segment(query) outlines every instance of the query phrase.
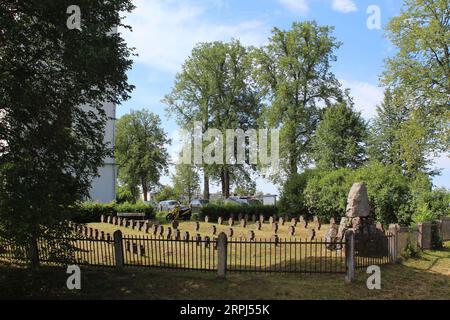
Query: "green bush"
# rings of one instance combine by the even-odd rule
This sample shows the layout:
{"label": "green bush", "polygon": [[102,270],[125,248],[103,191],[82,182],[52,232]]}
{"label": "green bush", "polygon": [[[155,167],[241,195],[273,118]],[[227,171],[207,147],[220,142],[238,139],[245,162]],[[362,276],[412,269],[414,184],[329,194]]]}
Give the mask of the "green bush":
{"label": "green bush", "polygon": [[375,162],[357,170],[345,169],[341,169],[320,173],[315,175],[310,179],[304,192],[306,204],[311,215],[316,215],[326,220],[332,217],[338,218],[345,215],[347,197],[352,184],[358,182],[364,182],[367,187],[370,205],[373,214],[377,220],[385,224],[394,223],[400,223],[404,225],[410,225],[415,206],[414,201],[415,197],[414,192],[423,192],[423,183],[415,185],[414,180],[410,178],[403,176],[401,171],[398,167]]}
{"label": "green bush", "polygon": [[261,205],[257,206],[239,205],[225,204],[226,205],[212,204],[208,204],[207,206],[203,207],[200,211],[198,215],[198,220],[203,220],[205,216],[209,216],[210,221],[216,222],[219,217],[226,219],[228,219],[233,213],[236,220],[239,213],[243,215],[248,214],[250,218],[254,214],[258,216],[262,213],[267,220],[271,216],[278,214],[278,208],[275,206],[265,206]]}
{"label": "green bush", "polygon": [[306,215],[308,211],[304,191],[306,188],[308,183],[311,178],[318,174],[318,170],[307,170],[300,174],[294,174],[284,183],[279,203],[278,204],[281,212],[291,217],[301,215],[299,214]]}
{"label": "green bush", "polygon": [[126,203],[118,204],[114,202],[109,203],[85,202],[79,204],[73,208],[73,212],[71,218],[72,222],[81,223],[100,222],[101,217],[102,215],[109,216],[114,216],[121,212],[145,213],[146,217],[152,217],[154,213],[153,209],[151,206],[141,202],[135,204],[124,202]]}

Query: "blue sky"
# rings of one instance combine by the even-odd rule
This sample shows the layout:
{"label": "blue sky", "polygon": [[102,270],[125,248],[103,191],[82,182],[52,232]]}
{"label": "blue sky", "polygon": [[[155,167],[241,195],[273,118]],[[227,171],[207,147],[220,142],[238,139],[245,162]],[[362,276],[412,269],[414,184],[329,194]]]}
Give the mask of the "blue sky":
{"label": "blue sky", "polygon": [[[355,106],[367,120],[374,116],[376,106],[383,98],[383,89],[378,87],[378,78],[383,69],[383,60],[394,53],[394,48],[383,36],[384,30],[369,30],[366,25],[369,15],[366,11],[369,6],[374,5],[380,7],[382,28],[392,16],[398,15],[401,8],[401,0],[230,0],[135,0],[136,10],[126,18],[126,22],[134,28],[132,33],[122,30],[125,38],[131,47],[135,47],[139,56],[135,58],[133,69],[129,72],[129,81],[136,86],[131,99],[118,108],[117,114],[118,118],[132,109],[148,109],[160,115],[165,131],[176,140],[177,126],[173,117],[168,117],[164,105],[159,101],[171,90],[176,74],[196,43],[206,41],[240,39],[245,45],[261,45],[266,43],[273,27],[288,29],[293,21],[317,20],[320,25],[330,25],[335,27],[334,36],[344,44],[336,53],[339,60],[333,65],[334,73],[344,86],[350,88],[355,101]],[[434,184],[450,188],[450,162],[448,157],[442,155],[436,159],[434,167],[444,169],[442,176],[435,178]],[[277,193],[277,187],[261,179],[257,179],[257,189],[266,192]],[[175,155],[179,147],[177,142],[170,149],[170,154]],[[171,180],[166,177],[161,182],[167,183]]]}

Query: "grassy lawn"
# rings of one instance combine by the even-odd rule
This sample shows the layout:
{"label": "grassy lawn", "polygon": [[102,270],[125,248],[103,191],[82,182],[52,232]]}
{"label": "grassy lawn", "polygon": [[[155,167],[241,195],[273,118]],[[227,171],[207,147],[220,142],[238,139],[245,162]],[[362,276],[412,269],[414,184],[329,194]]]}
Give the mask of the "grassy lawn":
{"label": "grassy lawn", "polygon": [[357,272],[355,282],[351,284],[344,284],[343,275],[322,274],[318,275],[290,274],[249,274],[229,273],[226,279],[220,279],[213,273],[206,273],[175,271],[161,271],[146,269],[128,269],[121,273],[111,270],[102,269],[82,268],[82,290],[68,291],[65,285],[67,277],[64,268],[43,268],[35,273],[23,268],[4,264],[0,266],[0,299],[12,298],[105,299],[261,299],[432,299],[450,299],[450,242],[446,242],[444,250],[423,252],[420,258],[407,260],[400,264],[382,267],[382,289],[371,291],[366,288],[367,275],[363,272]]}

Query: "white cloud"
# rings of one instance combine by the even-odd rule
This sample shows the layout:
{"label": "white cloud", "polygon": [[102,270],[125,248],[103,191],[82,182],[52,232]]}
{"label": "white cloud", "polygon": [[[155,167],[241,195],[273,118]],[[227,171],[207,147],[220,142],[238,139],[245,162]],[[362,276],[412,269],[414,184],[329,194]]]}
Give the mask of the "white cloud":
{"label": "white cloud", "polygon": [[309,6],[307,2],[307,0],[279,0],[280,3],[287,8],[297,13],[302,15],[306,14],[309,10]]}
{"label": "white cloud", "polygon": [[384,95],[383,89],[375,85],[366,82],[358,81],[349,81],[341,79],[340,80],[344,88],[349,88],[351,91],[351,95],[354,99],[355,105],[355,109],[361,112],[362,116],[367,120],[373,118],[376,114],[376,106],[382,102]]}
{"label": "white cloud", "polygon": [[214,0],[200,2],[196,1],[135,0],[136,9],[126,18],[125,22],[133,27],[133,32],[121,30],[129,46],[134,47],[139,55],[135,60],[160,71],[173,73],[177,72],[183,62],[189,55],[196,43],[201,42],[221,40],[228,40],[232,38],[238,38],[246,45],[260,45],[266,40],[269,28],[265,34],[265,25],[259,20],[244,21],[233,24],[225,24],[215,21],[211,17],[211,10],[220,8],[222,1]]}
{"label": "white cloud", "polygon": [[346,13],[353,12],[358,10],[356,4],[351,0],[333,0],[332,3],[332,9],[339,12]]}

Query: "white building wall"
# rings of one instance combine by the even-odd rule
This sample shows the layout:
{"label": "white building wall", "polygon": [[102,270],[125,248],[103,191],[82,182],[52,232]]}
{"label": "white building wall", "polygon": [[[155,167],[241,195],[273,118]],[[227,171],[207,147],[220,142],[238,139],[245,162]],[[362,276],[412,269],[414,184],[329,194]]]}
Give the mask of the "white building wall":
{"label": "white building wall", "polygon": [[[105,158],[104,166],[99,169],[99,176],[93,180],[90,192],[90,197],[92,201],[103,203],[114,201],[116,197],[116,186],[117,170],[114,158],[112,157]],[[108,119],[105,129],[105,133],[104,140],[109,146],[113,148],[115,144],[115,136],[116,106],[111,103],[105,103],[104,108],[107,115]]]}

